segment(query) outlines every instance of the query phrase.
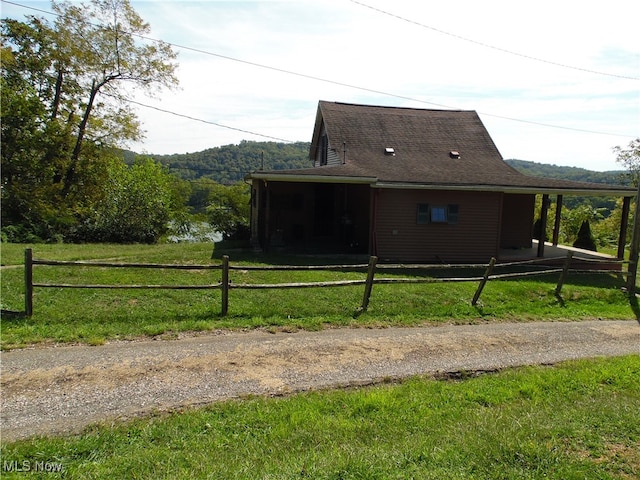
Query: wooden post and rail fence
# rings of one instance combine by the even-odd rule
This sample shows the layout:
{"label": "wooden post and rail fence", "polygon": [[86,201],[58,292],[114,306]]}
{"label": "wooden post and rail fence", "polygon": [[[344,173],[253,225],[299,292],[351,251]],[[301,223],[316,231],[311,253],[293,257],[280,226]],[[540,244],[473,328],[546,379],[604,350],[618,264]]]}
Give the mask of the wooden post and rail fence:
{"label": "wooden post and rail fence", "polygon": [[[594,264],[603,263],[609,268],[601,270],[591,268],[584,270],[570,269],[573,259],[571,250],[566,257],[558,257],[554,259],[539,259],[497,264],[495,258],[491,258],[488,264],[459,265],[391,264],[379,264],[377,256],[370,257],[368,264],[330,265],[275,265],[263,266],[231,265],[228,256],[223,256],[220,265],[193,265],[103,262],[85,261],[63,261],[34,259],[32,249],[25,249],[25,314],[30,317],[33,313],[34,288],[83,289],[209,289],[221,291],[221,316],[227,316],[229,307],[229,290],[234,289],[286,289],[309,288],[329,288],[343,286],[365,285],[362,301],[354,316],[367,311],[374,284],[407,284],[453,282],[478,282],[478,286],[471,301],[471,305],[477,305],[483,290],[490,280],[503,280],[553,274],[559,274],[555,295],[559,296],[570,272],[579,273],[599,273],[627,275],[623,270],[611,270],[611,265],[629,263],[618,260],[594,260],[583,258],[576,258],[575,260]],[[34,269],[35,265],[116,268],[158,269],[199,270],[221,270],[220,281],[211,284],[193,285],[94,284],[34,283]],[[260,284],[252,283],[235,283],[230,280],[231,270],[256,271],[292,271],[296,270],[357,271],[366,272],[366,278],[334,281]],[[485,269],[483,276],[455,277],[440,277],[382,278],[376,277],[376,272],[385,270],[408,271],[421,271],[455,269]],[[529,267],[528,271],[497,274],[492,273],[497,266],[510,268]],[[561,264],[561,267],[550,267],[549,263]]]}

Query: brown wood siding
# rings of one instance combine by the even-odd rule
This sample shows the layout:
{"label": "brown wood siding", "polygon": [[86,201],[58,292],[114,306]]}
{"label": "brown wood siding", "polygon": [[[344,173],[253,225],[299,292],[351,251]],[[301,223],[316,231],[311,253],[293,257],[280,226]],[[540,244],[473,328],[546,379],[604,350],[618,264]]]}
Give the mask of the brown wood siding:
{"label": "brown wood siding", "polygon": [[327,166],[331,166],[340,165],[343,163],[340,157],[340,154],[335,149],[329,148],[327,160]]}
{"label": "brown wood siding", "polygon": [[[326,150],[327,160],[326,165],[329,166],[341,165],[343,162],[343,146],[334,146],[327,142],[327,152]],[[314,160],[314,167],[322,167],[322,156],[324,153],[323,148],[316,148],[316,154]],[[322,139],[323,136],[327,134],[326,128],[323,123],[318,139]]]}
{"label": "brown wood siding", "polygon": [[[318,167],[322,166],[323,156],[326,153],[321,145],[316,145],[315,150],[314,167]],[[323,143],[323,137],[327,134],[325,126],[323,122],[318,137],[318,143]],[[326,147],[328,147],[328,138]]]}
{"label": "brown wood siding", "polygon": [[264,214],[264,210],[261,206],[262,197],[264,194],[264,188],[261,181],[253,179],[251,187],[250,224],[251,233],[250,242],[253,248],[262,248],[260,235],[264,233],[264,226],[260,221]]}
{"label": "brown wood siding", "polygon": [[[374,238],[374,246],[380,259],[384,260],[410,262],[439,262],[450,263],[487,262],[498,253],[499,229],[502,193],[405,190],[380,189],[377,193],[378,197],[377,201]],[[417,206],[420,202],[433,206],[446,206],[451,204],[459,206],[458,220],[456,224],[441,224],[435,223],[417,224]]]}
{"label": "brown wood siding", "polygon": [[508,194],[504,194],[503,200],[501,238],[500,243],[501,248],[508,249],[531,248],[532,244],[534,217],[535,195]]}

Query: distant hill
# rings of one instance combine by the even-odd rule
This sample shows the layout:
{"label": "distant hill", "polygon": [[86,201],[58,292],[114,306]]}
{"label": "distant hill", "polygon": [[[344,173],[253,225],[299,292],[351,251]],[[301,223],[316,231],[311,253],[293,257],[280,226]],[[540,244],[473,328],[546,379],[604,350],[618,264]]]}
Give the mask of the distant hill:
{"label": "distant hill", "polygon": [[[624,185],[629,185],[631,182],[627,172],[623,170],[619,171],[598,172],[576,167],[571,167],[551,165],[513,159],[504,160],[514,168],[526,175],[567,180],[585,182]],[[568,208],[572,209],[582,204],[587,203],[595,208],[602,209],[601,213],[606,217],[616,206],[616,197],[592,197],[568,196],[564,201],[564,205]]]}
{"label": "distant hill", "polygon": [[228,145],[217,147],[194,153],[166,155],[150,155],[156,160],[168,166],[172,173],[186,180],[194,180],[200,178],[209,178],[224,184],[233,183],[242,180],[245,175],[262,167],[265,170],[279,170],[310,167],[309,153],[310,143],[306,142],[287,143],[242,141],[239,145]]}
{"label": "distant hill", "polygon": [[617,171],[599,172],[577,167],[571,167],[552,165],[514,159],[509,159],[505,162],[517,170],[527,175],[584,182],[625,185],[630,184],[630,180],[625,170]]}

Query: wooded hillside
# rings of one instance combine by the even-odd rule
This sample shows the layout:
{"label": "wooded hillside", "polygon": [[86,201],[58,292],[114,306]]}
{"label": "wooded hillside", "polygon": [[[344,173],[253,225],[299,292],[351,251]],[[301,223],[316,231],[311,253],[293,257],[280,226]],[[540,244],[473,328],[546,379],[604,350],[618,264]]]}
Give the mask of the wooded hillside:
{"label": "wooded hillside", "polygon": [[630,178],[625,170],[601,172],[593,171],[582,168],[552,165],[514,159],[510,159],[505,162],[519,171],[527,175],[576,181],[598,183],[625,185],[630,183]]}
{"label": "wooded hillside", "polygon": [[185,180],[193,180],[201,178],[208,178],[223,184],[235,183],[242,180],[244,176],[253,171],[261,169],[268,170],[278,170],[310,167],[311,163],[308,158],[310,146],[309,142],[284,143],[243,141],[238,145],[227,145],[193,153],[166,155],[151,155],[154,159],[168,166],[171,172]]}
{"label": "wooded hillside", "polygon": [[[239,144],[216,147],[193,153],[166,155],[150,155],[155,159],[168,166],[171,172],[184,180],[193,180],[201,178],[208,178],[223,184],[233,183],[241,180],[245,175],[262,167],[265,170],[280,170],[310,167],[309,154],[310,142],[287,143],[243,141]],[[629,180],[624,170],[604,172],[598,172],[576,167],[566,167],[513,159],[506,160],[506,162],[526,175],[588,182],[612,184],[628,184]]]}

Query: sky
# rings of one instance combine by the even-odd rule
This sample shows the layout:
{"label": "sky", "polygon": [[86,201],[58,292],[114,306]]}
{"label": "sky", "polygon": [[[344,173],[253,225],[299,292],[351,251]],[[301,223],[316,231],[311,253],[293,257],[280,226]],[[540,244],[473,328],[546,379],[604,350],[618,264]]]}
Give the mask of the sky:
{"label": "sky", "polygon": [[[163,92],[155,99],[136,93],[132,98],[146,134],[145,140],[128,146],[139,153],[166,154],[194,152],[242,141],[311,141],[318,100],[415,108],[476,110],[503,157],[601,171],[622,169],[612,147],[625,147],[640,134],[640,3],[636,0],[609,0],[605,3],[570,0],[544,0],[520,2],[509,0],[423,0],[262,0],[240,1],[193,0],[131,0],[131,5],[151,27],[149,37],[173,44],[178,56],[179,89]],[[47,15],[2,1],[2,17],[21,18],[26,14]],[[10,0],[15,3],[50,11],[50,3],[37,0]]]}

